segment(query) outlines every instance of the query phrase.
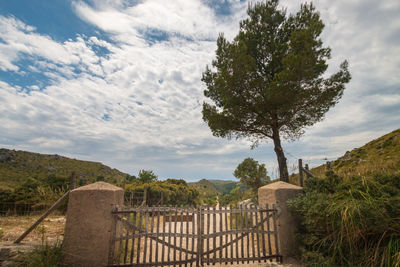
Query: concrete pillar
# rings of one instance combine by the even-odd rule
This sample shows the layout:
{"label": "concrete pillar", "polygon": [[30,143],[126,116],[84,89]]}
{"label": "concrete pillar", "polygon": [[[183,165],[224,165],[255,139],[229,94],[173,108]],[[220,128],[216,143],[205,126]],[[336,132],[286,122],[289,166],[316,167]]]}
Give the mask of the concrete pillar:
{"label": "concrete pillar", "polygon": [[280,253],[284,258],[291,257],[295,257],[299,253],[297,244],[296,243],[296,231],[298,226],[297,222],[290,212],[287,206],[286,201],[297,196],[303,192],[303,188],[298,186],[287,183],[285,182],[279,181],[259,188],[258,191],[258,197],[259,205],[265,206],[267,204],[276,204],[279,210],[279,215],[277,219],[278,241]]}
{"label": "concrete pillar", "polygon": [[63,246],[63,250],[65,254],[65,264],[68,266],[102,267],[107,265],[108,259],[113,219],[111,212],[116,205],[123,205],[123,189],[104,182],[97,182],[70,191],[66,220],[66,225]]}

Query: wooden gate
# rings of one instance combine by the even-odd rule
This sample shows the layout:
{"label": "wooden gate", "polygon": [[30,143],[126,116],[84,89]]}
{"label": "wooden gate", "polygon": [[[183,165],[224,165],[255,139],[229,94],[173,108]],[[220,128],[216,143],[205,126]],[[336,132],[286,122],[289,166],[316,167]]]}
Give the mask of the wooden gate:
{"label": "wooden gate", "polygon": [[199,266],[216,263],[235,264],[258,261],[275,260],[281,262],[282,258],[279,253],[276,226],[277,211],[275,207],[259,207],[254,206],[224,207],[217,208],[213,207],[183,208],[175,207],[147,207],[117,210],[113,211],[114,220],[113,235],[111,242],[109,258],[109,266]]}

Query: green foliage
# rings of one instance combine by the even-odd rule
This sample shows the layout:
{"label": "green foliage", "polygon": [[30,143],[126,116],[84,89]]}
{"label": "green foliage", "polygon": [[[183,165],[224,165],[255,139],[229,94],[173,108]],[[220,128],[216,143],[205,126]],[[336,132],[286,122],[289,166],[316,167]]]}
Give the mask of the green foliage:
{"label": "green foliage", "polygon": [[157,180],[157,176],[155,175],[153,171],[149,170],[140,170],[138,176],[138,180],[144,183],[152,182]]}
{"label": "green foliage", "polygon": [[219,197],[221,193],[218,190],[212,180],[203,179],[197,182],[195,182],[189,183],[189,186],[193,188],[199,192],[199,195],[201,204],[215,205],[218,197]]}
{"label": "green foliage", "polygon": [[[13,190],[0,190],[0,199],[3,204],[2,208],[5,213],[8,209],[11,213],[15,211],[17,215],[21,215],[29,211],[39,211],[49,207],[59,199],[68,189],[68,187],[65,183],[65,179],[61,177],[57,177],[51,174],[49,177],[39,180],[33,178],[29,178],[23,183],[19,185]],[[66,210],[66,202],[58,210],[62,212]]]}
{"label": "green foliage", "polygon": [[289,202],[290,206],[300,219],[301,225],[299,233],[303,261],[308,266],[398,266],[400,262],[400,256],[398,248],[400,244],[400,175],[389,176],[385,175],[377,175],[373,177],[357,176],[345,180],[329,171],[326,179],[311,178],[306,182],[305,194]]}
{"label": "green foliage", "polygon": [[143,182],[139,179],[135,179],[131,184],[126,184],[125,189],[125,193],[127,196],[132,192],[142,192],[147,188],[147,205],[151,206],[160,204],[161,194],[163,194],[163,204],[166,205],[178,206],[183,205],[195,205],[199,203],[199,192],[195,189],[190,187],[182,180],[170,179],[166,181],[161,181]]}
{"label": "green foliage", "polygon": [[237,186],[236,188],[232,189],[230,193],[222,195],[219,199],[219,203],[224,206],[231,204],[236,204],[240,201],[249,198],[250,198],[255,194],[248,194],[248,190],[244,189],[243,187]]}
{"label": "green foliage", "polygon": [[239,179],[241,183],[248,185],[256,195],[258,188],[270,182],[270,178],[267,174],[267,171],[264,164],[260,164],[252,158],[246,158],[243,162],[238,165],[234,172],[234,176]]}
{"label": "green foliage", "polygon": [[125,178],[125,182],[127,183],[131,183],[132,182],[136,179],[138,178],[134,175],[131,175],[127,174]]}
{"label": "green foliage", "polygon": [[322,120],[326,112],[339,101],[350,78],[347,61],[340,64],[340,70],[329,77],[323,76],[328,66],[326,62],[330,57],[330,48],[324,47],[322,41],[319,37],[324,27],[319,15],[312,4],[304,4],[297,13],[287,15],[285,10],[278,8],[278,0],[270,0],[250,5],[248,11],[249,18],[240,22],[240,31],[231,43],[221,34],[217,41],[216,59],[212,61],[212,68],[207,66],[202,78],[207,87],[203,94],[214,103],[203,103],[203,119],[208,125],[215,136],[231,138],[247,138],[253,142],[253,146],[265,139],[273,139],[280,169],[281,180],[287,181],[288,175],[286,161],[281,144],[281,137],[288,139],[296,139],[303,134],[304,128],[312,125]]}
{"label": "green foliage", "polygon": [[248,189],[250,188],[246,185],[239,183],[236,181],[218,180],[209,180],[214,186],[219,193],[224,194],[228,194],[234,189],[239,186],[240,188],[244,189]]}
{"label": "green foliage", "polygon": [[17,265],[19,267],[57,267],[61,265],[63,259],[62,246],[61,242],[56,242],[53,244],[43,243],[39,246],[34,249],[33,251],[22,255]]}

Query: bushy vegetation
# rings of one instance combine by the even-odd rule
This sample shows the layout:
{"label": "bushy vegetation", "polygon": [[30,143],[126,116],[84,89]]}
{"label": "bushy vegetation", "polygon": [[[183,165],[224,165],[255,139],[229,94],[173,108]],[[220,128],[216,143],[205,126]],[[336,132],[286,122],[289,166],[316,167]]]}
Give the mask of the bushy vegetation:
{"label": "bushy vegetation", "polygon": [[[69,190],[68,178],[56,176],[52,174],[42,179],[29,178],[24,182],[16,186],[15,190],[5,189],[0,189],[0,202],[2,203],[0,213],[24,214],[25,213],[37,210],[42,210],[49,207],[61,197],[65,192]],[[59,210],[65,210],[66,206],[65,203]]]}
{"label": "bushy vegetation", "polygon": [[151,206],[163,204],[162,205],[180,206],[183,205],[195,205],[200,204],[199,191],[191,187],[182,179],[169,179],[162,181],[157,180],[157,176],[151,171],[147,171],[141,170],[137,178],[132,179],[131,183],[125,185],[125,196],[128,197],[132,193],[142,193],[146,190],[147,195],[146,200],[146,205]]}
{"label": "bushy vegetation", "polygon": [[301,247],[302,260],[306,266],[400,266],[400,175],[356,176],[344,179],[329,171],[326,175],[327,179],[310,178],[306,183],[305,194],[289,202],[289,205],[300,220],[299,240]]}
{"label": "bushy vegetation", "polygon": [[231,204],[235,205],[239,202],[246,199],[253,199],[254,195],[253,191],[248,189],[249,188],[237,186],[236,188],[232,189],[230,193],[222,195],[219,199],[219,203],[224,206]]}

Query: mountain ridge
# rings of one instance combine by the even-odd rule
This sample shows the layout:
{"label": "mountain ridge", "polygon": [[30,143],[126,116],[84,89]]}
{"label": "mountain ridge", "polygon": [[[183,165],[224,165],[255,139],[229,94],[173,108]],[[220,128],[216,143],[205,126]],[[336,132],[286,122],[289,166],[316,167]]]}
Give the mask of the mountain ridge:
{"label": "mountain ridge", "polygon": [[122,172],[114,168],[112,168],[99,162],[80,160],[70,158],[56,154],[44,154],[19,150],[13,150],[4,148],[0,148],[0,188],[6,188],[11,189],[27,180],[29,178],[43,179],[50,175],[58,176],[68,178],[74,170],[78,179],[83,180],[83,183],[86,183],[98,180],[102,180],[116,184],[122,182],[128,174]]}

